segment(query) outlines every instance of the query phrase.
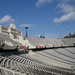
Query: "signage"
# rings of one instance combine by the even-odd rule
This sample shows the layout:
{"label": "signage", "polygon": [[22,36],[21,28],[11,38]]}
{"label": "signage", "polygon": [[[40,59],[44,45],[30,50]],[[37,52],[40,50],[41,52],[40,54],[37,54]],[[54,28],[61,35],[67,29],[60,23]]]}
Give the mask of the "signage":
{"label": "signage", "polygon": [[26,47],[24,46],[20,46],[20,49],[26,49]]}

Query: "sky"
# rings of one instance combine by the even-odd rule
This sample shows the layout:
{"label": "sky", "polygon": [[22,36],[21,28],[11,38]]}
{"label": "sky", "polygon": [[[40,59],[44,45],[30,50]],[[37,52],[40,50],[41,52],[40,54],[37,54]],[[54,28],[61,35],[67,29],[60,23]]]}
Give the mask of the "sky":
{"label": "sky", "polygon": [[73,34],[75,31],[75,0],[0,0],[0,25],[7,27],[9,27],[11,23],[15,23],[16,27],[19,31],[22,31],[23,36],[27,35],[25,34],[26,32],[25,27],[28,27],[28,37],[34,37],[35,39],[36,35],[45,36],[47,37],[45,38],[52,38],[50,39],[58,38],[62,38],[70,33]]}

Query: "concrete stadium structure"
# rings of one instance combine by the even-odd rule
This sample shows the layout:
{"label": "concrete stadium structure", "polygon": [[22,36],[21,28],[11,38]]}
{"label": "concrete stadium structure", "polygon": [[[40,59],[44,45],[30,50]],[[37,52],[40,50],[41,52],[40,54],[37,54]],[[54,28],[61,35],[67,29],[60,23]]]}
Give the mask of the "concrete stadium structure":
{"label": "concrete stadium structure", "polygon": [[[23,39],[22,34],[22,32],[17,30],[17,29],[14,23],[12,24],[11,24],[9,28],[4,27],[0,25],[0,75],[75,75],[75,38],[59,39],[47,39],[33,38],[25,37],[27,38]],[[26,53],[27,52],[29,53]]]}

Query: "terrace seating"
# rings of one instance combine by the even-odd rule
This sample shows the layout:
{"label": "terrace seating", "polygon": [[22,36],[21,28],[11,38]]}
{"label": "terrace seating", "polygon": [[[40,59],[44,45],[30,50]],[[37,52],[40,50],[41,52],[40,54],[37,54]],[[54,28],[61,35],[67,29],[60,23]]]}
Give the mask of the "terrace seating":
{"label": "terrace seating", "polygon": [[47,44],[48,43],[44,41],[44,39],[33,38],[37,43],[38,41],[38,44],[44,47],[49,48],[51,46]]}
{"label": "terrace seating", "polygon": [[4,69],[1,69],[1,75],[24,75],[26,74],[19,73],[15,73],[15,72]]}
{"label": "terrace seating", "polygon": [[20,63],[17,62],[17,67],[18,65],[19,71],[22,71],[20,72],[24,73],[24,70],[20,67]]}
{"label": "terrace seating", "polygon": [[14,67],[15,67],[18,72],[19,70],[19,69],[16,64],[16,61],[14,61]]}
{"label": "terrace seating", "polygon": [[62,48],[60,49],[55,50],[55,51],[60,53],[63,54],[63,55],[73,59],[75,59],[75,54],[74,54],[70,52],[65,49]]}
{"label": "terrace seating", "polygon": [[[42,69],[43,68],[45,71],[46,67],[45,69],[42,65],[42,67],[39,67],[39,65],[37,66]],[[62,70],[65,74],[66,72],[69,73],[69,71],[67,72],[68,71],[64,71],[64,69]],[[58,69],[56,67],[56,69],[54,71]],[[60,68],[59,71],[61,72]],[[23,56],[24,56],[24,55],[23,54]],[[35,63],[35,65],[36,65],[36,64]],[[51,71],[51,68],[50,69]],[[52,69],[52,71],[53,71],[53,70]]]}
{"label": "terrace seating", "polygon": [[0,63],[4,58],[5,57],[0,56]]}
{"label": "terrace seating", "polygon": [[4,58],[1,63],[1,66],[4,67],[5,65],[5,61],[6,63],[7,58]]}
{"label": "terrace seating", "polygon": [[[47,39],[33,38],[25,38],[28,40],[29,44],[28,46],[28,44],[26,45],[30,48],[28,49],[33,48],[33,49],[36,48],[48,48],[59,47],[63,47],[74,46],[74,44],[73,44],[75,40],[75,38],[71,38],[61,39]],[[7,34],[1,33],[0,34],[1,35],[0,42],[2,37],[5,41],[6,46],[8,42],[9,43],[11,44],[9,45],[18,46],[22,46],[22,44],[18,42],[11,39]],[[6,48],[5,46],[4,50]],[[2,44],[1,42],[0,44]],[[7,43],[6,44],[6,42],[7,42]],[[31,46],[32,46],[32,47],[31,48]]]}
{"label": "terrace seating", "polygon": [[[34,38],[30,38],[26,37],[24,41],[23,40],[21,35],[21,37],[16,40],[18,41],[16,41],[6,34],[5,35],[2,31],[2,33],[0,33],[0,51],[1,49],[0,58],[0,75],[75,75],[75,46],[74,48],[75,44],[75,38],[58,39],[48,39]],[[25,53],[26,50],[27,52],[27,48],[29,53]],[[9,53],[8,50],[11,50]],[[26,46],[23,46],[21,45],[25,45]],[[23,42],[23,44],[21,43]]]}
{"label": "terrace seating", "polygon": [[29,42],[29,43],[35,47],[36,49],[39,45],[40,46],[33,38],[26,38]]}
{"label": "terrace seating", "polygon": [[74,54],[75,54],[75,48],[73,47],[69,48],[65,48],[66,50]]}
{"label": "terrace seating", "polygon": [[7,71],[3,69],[1,69],[1,71],[2,75],[9,75],[8,71]]}
{"label": "terrace seating", "polygon": [[0,45],[1,47],[4,43],[4,39],[0,37]]}
{"label": "terrace seating", "polygon": [[9,64],[10,60],[9,58],[6,62],[6,67],[9,68],[10,68]]}
{"label": "terrace seating", "polygon": [[58,43],[57,43],[52,39],[45,39],[45,41],[49,44],[53,45],[53,47],[60,47],[62,46]]}
{"label": "terrace seating", "polygon": [[66,39],[62,39],[64,43],[68,46],[74,46],[73,42],[75,42],[73,39],[74,38],[64,38]]}
{"label": "terrace seating", "polygon": [[[39,52],[37,53],[38,55],[37,56],[32,56],[33,55],[25,54],[25,55],[21,54],[21,56],[38,63],[49,66],[49,65],[52,66],[52,63],[53,65],[61,66],[62,67],[62,64],[63,66],[66,65],[67,67],[68,65],[66,65],[66,63],[62,63],[58,61],[56,59],[58,59],[59,60],[57,57],[56,59],[49,58],[45,56],[42,56],[42,55],[40,56],[40,54],[42,54],[42,52],[40,51],[40,54],[38,54]],[[41,61],[45,59],[45,61]],[[63,62],[64,60],[61,61]],[[44,53],[43,54],[44,55]],[[48,63],[48,62],[50,62]],[[38,57],[39,56],[39,57]],[[61,59],[60,59],[61,60]],[[47,61],[47,62],[46,62]],[[33,63],[34,64],[34,63]],[[54,64],[53,64],[54,63]],[[36,64],[35,64],[36,65]],[[39,67],[39,66],[38,67]]]}
{"label": "terrace seating", "polygon": [[[37,52],[40,54],[44,56],[52,59],[63,63],[70,64],[72,63],[67,61],[68,60],[61,59],[59,55],[56,55],[59,57],[55,57],[57,56],[53,54],[52,56],[50,52],[48,53],[50,54],[43,52]],[[64,57],[64,56],[63,55],[63,57]]]}
{"label": "terrace seating", "polygon": [[23,50],[27,48],[20,43],[11,39],[10,36],[6,35],[8,34],[0,33],[0,43],[1,45],[0,46],[2,50],[16,50],[14,49]]}
{"label": "terrace seating", "polygon": [[[75,63],[75,60],[69,57],[59,53],[53,50],[49,50],[44,52],[47,52],[48,56],[51,56],[49,55],[56,57],[54,58],[59,58],[57,59],[68,61],[66,62],[73,64],[71,63]],[[43,53],[45,54],[47,53]]]}
{"label": "terrace seating", "polygon": [[6,34],[2,33],[0,33],[0,35],[5,41],[10,42],[14,45],[12,46],[21,46],[23,44],[20,44],[20,43],[13,40]]}
{"label": "terrace seating", "polygon": [[62,39],[53,39],[56,43],[60,44],[62,47],[66,47],[67,46],[63,41]]}
{"label": "terrace seating", "polygon": [[26,38],[29,42],[30,43],[34,46],[36,47],[34,48],[47,48],[52,47],[54,46],[50,43],[51,44],[47,44],[47,42],[42,39],[34,38]]}
{"label": "terrace seating", "polygon": [[[27,63],[25,62],[26,65],[30,65],[30,62],[32,61],[27,60]],[[17,62],[18,60],[16,60],[17,58],[18,57],[20,59],[22,59],[22,57],[20,58],[19,56],[15,56],[16,58],[15,59]],[[20,66],[18,65],[19,68],[22,68]],[[12,58],[10,57],[9,57],[10,59]],[[19,62],[21,62],[20,60]],[[18,62],[17,64],[19,64]],[[24,72],[23,70],[22,72]],[[23,69],[21,69],[21,70],[22,70]]]}
{"label": "terrace seating", "polygon": [[[30,44],[36,48],[36,49],[37,50],[37,48],[43,48],[43,50],[42,51],[35,51],[34,54],[35,55],[32,55],[24,53],[23,54],[13,53],[13,52],[8,55],[7,55],[8,53],[1,54],[0,59],[0,63],[1,73],[2,75],[6,73],[8,75],[22,75],[20,74],[25,75],[75,75],[74,70],[72,67],[72,64],[75,63],[75,50],[74,52],[75,48],[70,46],[74,46],[73,43],[74,39],[70,38],[72,39],[47,39],[31,38],[26,38]],[[0,34],[5,41],[10,41],[13,45],[17,46],[18,45],[20,46],[23,45],[17,42],[12,40],[8,35],[1,33]],[[67,41],[70,40],[70,42]],[[53,49],[48,49],[51,48]]]}
{"label": "terrace seating", "polygon": [[11,60],[10,62],[10,66],[13,71],[15,69],[13,65],[15,61]]}
{"label": "terrace seating", "polygon": [[74,44],[73,44],[75,40],[74,38],[70,38],[62,39],[46,39],[34,38],[26,38],[29,42],[32,46],[33,45],[35,48],[53,48],[54,46],[54,48],[58,47],[62,48],[60,47],[65,47],[74,46]]}
{"label": "terrace seating", "polygon": [[27,75],[27,74],[34,75],[40,75],[38,74],[43,75],[59,75],[64,74],[65,75],[65,74],[69,75],[70,74],[74,75],[73,71],[65,68],[55,67],[56,66],[51,66],[46,63],[44,63],[44,62],[32,57],[31,58],[27,56],[24,55],[26,54],[23,54],[19,55],[14,55],[3,57],[2,55],[0,58],[2,67],[1,65],[1,67],[7,68],[7,70],[3,70],[3,73],[1,70],[1,73],[2,75],[7,72],[7,75],[11,75],[11,74],[15,75],[19,75],[21,73]]}

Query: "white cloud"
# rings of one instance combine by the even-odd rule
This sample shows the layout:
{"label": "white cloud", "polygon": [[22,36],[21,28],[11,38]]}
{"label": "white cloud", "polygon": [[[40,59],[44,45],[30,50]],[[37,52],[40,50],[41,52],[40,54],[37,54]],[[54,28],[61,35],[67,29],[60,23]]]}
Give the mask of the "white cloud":
{"label": "white cloud", "polygon": [[15,21],[13,20],[15,19],[10,18],[12,17],[8,15],[5,15],[1,20],[0,18],[0,23],[3,24],[9,24]]}
{"label": "white cloud", "polygon": [[34,25],[31,24],[22,24],[18,26],[22,27],[29,27]]}
{"label": "white cloud", "polygon": [[42,5],[47,4],[53,1],[54,0],[38,0],[35,5],[35,6],[40,7]]}
{"label": "white cloud", "polygon": [[67,21],[75,20],[75,12],[72,12],[66,15],[64,15],[60,18],[56,18],[54,19],[54,23],[64,22]]}
{"label": "white cloud", "polygon": [[66,15],[62,15],[60,18],[55,18],[54,21],[54,23],[66,22],[67,21],[75,20],[75,5],[74,4],[75,0],[57,0],[60,1],[56,8],[60,8],[60,11],[58,12],[62,12]]}
{"label": "white cloud", "polygon": [[75,11],[75,6],[70,5],[62,3],[59,3],[57,6],[57,8],[61,8],[62,9],[61,12],[68,13]]}

